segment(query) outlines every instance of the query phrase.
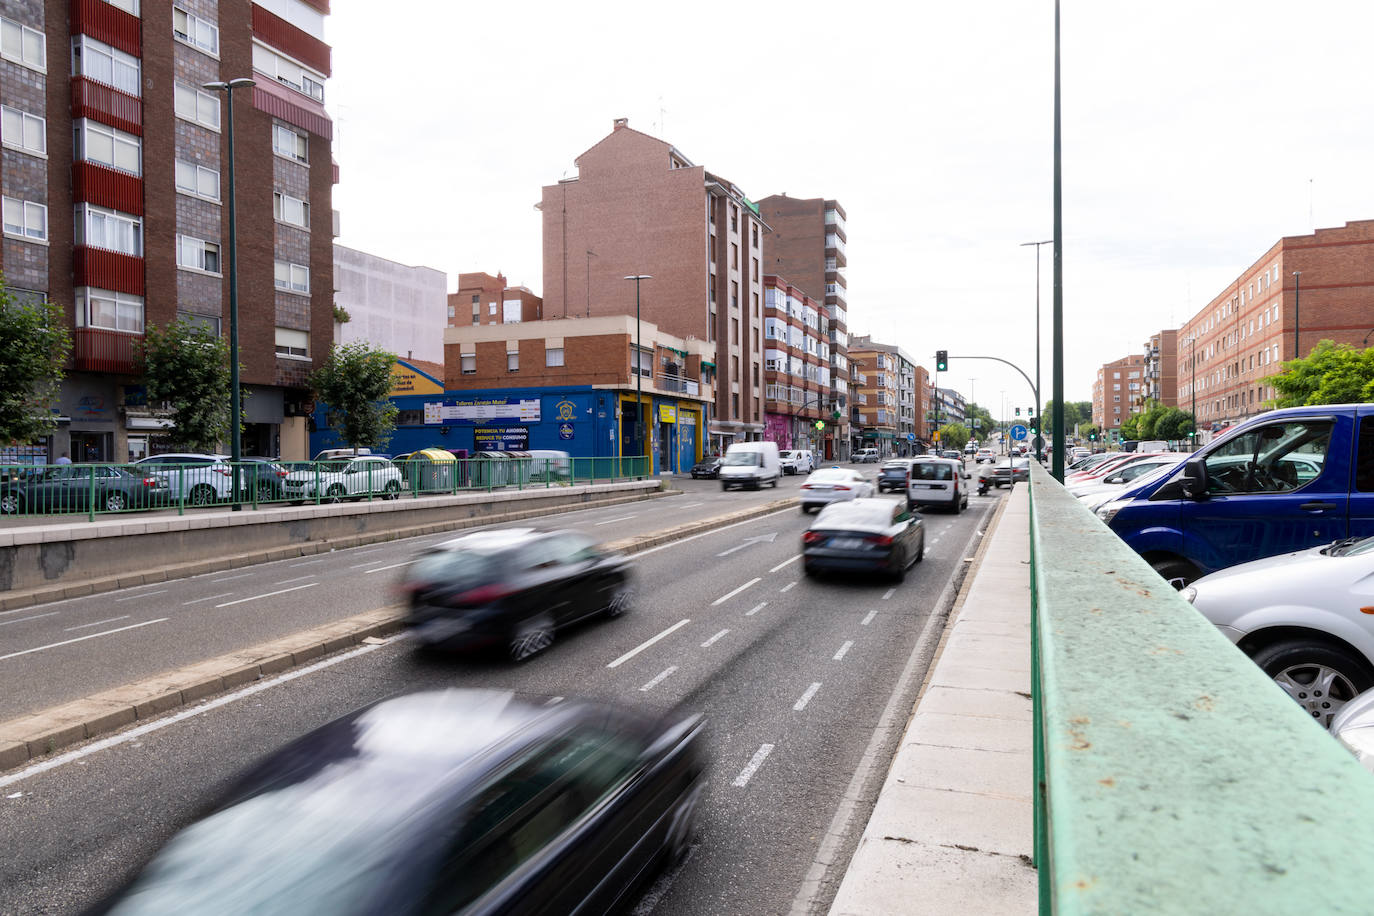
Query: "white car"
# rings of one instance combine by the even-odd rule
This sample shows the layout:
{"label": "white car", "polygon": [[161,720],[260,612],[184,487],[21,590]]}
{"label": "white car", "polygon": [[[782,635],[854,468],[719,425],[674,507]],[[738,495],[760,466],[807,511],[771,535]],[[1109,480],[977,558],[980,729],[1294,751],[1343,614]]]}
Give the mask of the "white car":
{"label": "white car", "polygon": [[811,473],[815,468],[814,454],[809,450],[782,450],[780,454],[780,463],[784,474],[792,474]]}
{"label": "white car", "polygon": [[801,487],[800,504],[803,514],[823,507],[831,503],[875,496],[875,485],[856,470],[834,467],[815,470]]}
{"label": "white car", "polygon": [[1357,694],[1374,687],[1374,564],[1374,538],[1347,539],[1319,547],[1236,565],[1198,579],[1181,592],[1184,597],[1323,725],[1329,727],[1333,716]]}
{"label": "white car", "polygon": [[291,471],[284,481],[285,498],[297,503],[318,498],[322,501],[337,502],[345,498],[362,498],[374,493],[389,499],[398,498],[403,487],[402,473],[390,460],[377,456],[361,456],[349,459],[341,458],[317,462],[315,468]]}
{"label": "white car", "polygon": [[854,463],[879,463],[879,453],[877,448],[869,447],[867,448],[862,448],[856,451],[853,456]]}
{"label": "white car", "polygon": [[1066,484],[1066,489],[1071,496],[1080,497],[1091,494],[1119,491],[1126,483],[1132,483],[1163,468],[1175,468],[1187,458],[1187,453],[1160,453],[1150,455],[1112,470],[1102,477],[1088,480],[1081,483]]}
{"label": "white car", "polygon": [[930,456],[920,456],[912,462],[907,492],[907,504],[909,509],[930,506],[946,507],[956,514],[968,506],[968,487],[961,482],[968,476],[959,460]]}
{"label": "white car", "polygon": [[[233,486],[230,456],[204,453],[169,453],[140,459],[131,465],[139,472],[162,481],[166,488],[166,498],[173,502],[185,501],[189,505],[206,505],[231,499]],[[243,476],[241,471],[241,490]]]}

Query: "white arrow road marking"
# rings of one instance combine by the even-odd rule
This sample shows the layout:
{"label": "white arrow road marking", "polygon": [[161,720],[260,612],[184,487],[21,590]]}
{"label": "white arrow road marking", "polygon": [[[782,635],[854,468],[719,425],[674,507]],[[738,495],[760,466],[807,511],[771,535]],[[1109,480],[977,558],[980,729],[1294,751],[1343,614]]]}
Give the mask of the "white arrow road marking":
{"label": "white arrow road marking", "polygon": [[773,543],[777,536],[778,532],[774,532],[767,535],[762,535],[746,538],[741,544],[717,554],[718,557],[723,557],[758,543]]}

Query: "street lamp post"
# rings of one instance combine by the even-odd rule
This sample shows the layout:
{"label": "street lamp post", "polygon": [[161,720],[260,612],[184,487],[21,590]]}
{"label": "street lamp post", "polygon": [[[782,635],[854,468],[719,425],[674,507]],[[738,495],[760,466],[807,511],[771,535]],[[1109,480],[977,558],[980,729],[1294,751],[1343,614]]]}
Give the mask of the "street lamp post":
{"label": "street lamp post", "polygon": [[1295,279],[1295,310],[1294,333],[1294,360],[1300,357],[1299,337],[1300,329],[1300,281],[1301,271],[1293,271],[1292,274]]}
{"label": "street lamp post", "polygon": [[643,280],[652,279],[651,275],[630,275],[623,279],[635,281],[636,293],[636,354],[634,367],[636,378],[636,433],[638,444],[639,456],[646,456],[644,429],[644,420],[642,406],[642,353],[641,342],[640,285]]}
{"label": "street lamp post", "polygon": [[[1053,244],[1053,239],[1049,240],[1022,243],[1020,247],[1034,246],[1036,258],[1036,364],[1035,379],[1036,401],[1033,416],[1040,417],[1041,409],[1038,393],[1040,389],[1041,342],[1040,325],[1041,308],[1040,297],[1041,290],[1040,271],[1040,247],[1046,244]],[[1041,419],[1033,445],[1038,459],[1043,449],[1043,417]]]}
{"label": "street lamp post", "polygon": [[237,261],[236,228],[234,128],[233,102],[234,90],[255,86],[254,80],[247,78],[238,78],[227,81],[220,81],[203,84],[204,89],[224,92],[227,98],[228,196],[229,243],[228,248],[229,278],[229,354],[231,374],[231,435],[232,511],[240,511],[241,413],[240,373],[238,338]]}

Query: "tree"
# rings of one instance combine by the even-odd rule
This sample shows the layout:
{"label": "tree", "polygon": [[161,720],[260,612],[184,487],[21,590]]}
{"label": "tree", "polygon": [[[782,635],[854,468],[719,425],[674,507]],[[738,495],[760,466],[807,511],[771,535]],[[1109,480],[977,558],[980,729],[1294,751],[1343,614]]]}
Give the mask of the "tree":
{"label": "tree", "polygon": [[1195,429],[1195,422],[1193,416],[1188,412],[1176,407],[1165,408],[1154,424],[1153,438],[1169,441],[1177,441],[1186,439]]}
{"label": "tree", "polygon": [[[1064,407],[1066,434],[1071,435],[1075,427],[1091,422],[1092,414],[1092,405],[1090,401],[1066,401]],[[1048,400],[1042,408],[1042,434],[1048,438],[1052,433],[1054,420],[1053,414],[1054,408],[1054,400]]]}
{"label": "tree", "polygon": [[1119,428],[1119,432],[1121,439],[1130,440],[1137,440],[1141,438],[1140,427],[1141,415],[1138,414],[1130,416],[1122,422]]}
{"label": "tree", "polygon": [[971,437],[969,429],[961,424],[954,423],[943,426],[939,429],[941,448],[962,450]]}
{"label": "tree", "polygon": [[965,423],[981,441],[986,439],[997,426],[989,410],[971,401],[965,408]]}
{"label": "tree", "polygon": [[0,276],[0,444],[29,443],[50,432],[56,425],[55,413],[60,397],[60,382],[71,347],[71,337],[63,321],[62,310],[52,302],[20,299],[11,294]]}
{"label": "tree", "polygon": [[1349,345],[1338,345],[1328,339],[1320,340],[1307,357],[1283,362],[1281,372],[1266,379],[1278,392],[1270,406],[1279,407],[1344,403],[1361,403],[1374,401],[1374,348],[1359,350]]}
{"label": "tree", "polygon": [[193,452],[214,452],[229,432],[232,417],[231,378],[227,342],[206,326],[178,319],[160,328],[154,324],[147,325],[140,349],[149,399],[169,402],[172,406],[174,428],[169,433],[176,448]]}
{"label": "tree", "polygon": [[353,448],[378,448],[387,442],[394,427],[397,409],[388,397],[392,386],[391,369],[397,358],[394,354],[373,348],[364,342],[333,346],[328,361],[310,376],[310,384],[327,409],[327,420],[330,426],[337,426],[343,441]]}

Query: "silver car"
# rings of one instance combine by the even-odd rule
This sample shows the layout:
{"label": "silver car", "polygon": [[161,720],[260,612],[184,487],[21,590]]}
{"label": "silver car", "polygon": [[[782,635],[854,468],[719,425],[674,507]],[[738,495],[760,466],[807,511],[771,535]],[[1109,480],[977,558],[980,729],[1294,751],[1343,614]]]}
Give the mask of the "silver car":
{"label": "silver car", "polygon": [[814,471],[801,486],[800,504],[803,514],[822,508],[831,503],[875,496],[875,486],[857,470],[833,467]]}

